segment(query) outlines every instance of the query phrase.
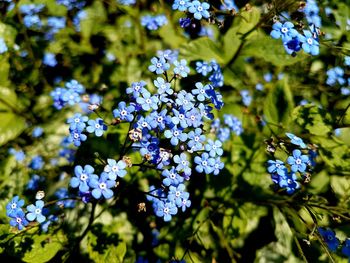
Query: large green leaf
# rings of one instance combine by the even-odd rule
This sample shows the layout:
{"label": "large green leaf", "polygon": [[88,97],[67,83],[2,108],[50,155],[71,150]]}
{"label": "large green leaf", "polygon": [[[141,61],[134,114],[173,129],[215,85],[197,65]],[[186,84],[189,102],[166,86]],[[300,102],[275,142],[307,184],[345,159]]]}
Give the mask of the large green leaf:
{"label": "large green leaf", "polygon": [[47,262],[53,258],[57,253],[62,248],[66,241],[65,235],[61,232],[54,235],[45,234],[37,235],[33,235],[33,243],[31,247],[31,250],[26,253],[25,254],[22,260],[26,262],[37,262],[35,263]]}
{"label": "large green leaf", "polygon": [[0,112],[0,120],[1,118],[0,127],[0,146],[15,138],[24,130],[26,126],[24,118],[20,117],[13,113],[9,112]]}

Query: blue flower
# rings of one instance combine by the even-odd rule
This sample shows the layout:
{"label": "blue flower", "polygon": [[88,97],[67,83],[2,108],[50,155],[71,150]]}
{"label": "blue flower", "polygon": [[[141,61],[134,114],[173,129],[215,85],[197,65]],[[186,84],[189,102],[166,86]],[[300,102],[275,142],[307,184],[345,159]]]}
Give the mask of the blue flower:
{"label": "blue flower", "polygon": [[181,18],[179,19],[179,23],[180,27],[185,28],[189,27],[191,24],[191,18],[185,17],[186,18]]}
{"label": "blue flower", "polygon": [[295,174],[296,173],[291,173],[291,174],[283,176],[280,176],[279,185],[282,188],[286,188],[286,190],[288,194],[292,194],[294,193],[296,189],[300,188],[300,186],[298,182],[297,181],[296,182],[297,178]]}
{"label": "blue flower", "polygon": [[318,231],[322,237],[324,241],[327,245],[330,250],[330,251],[335,252],[337,249],[340,243],[339,241],[336,237],[335,232],[330,229],[325,229],[320,227],[319,226]]}
{"label": "blue flower", "polygon": [[179,110],[173,109],[172,111],[174,115],[175,116],[171,117],[171,122],[175,125],[181,124],[179,125],[184,129],[188,127],[188,126],[185,115],[186,112],[185,111],[182,106]]}
{"label": "blue flower", "polygon": [[125,176],[127,172],[126,173],[125,167],[126,169],[126,163],[122,160],[117,161],[113,159],[107,159],[108,165],[107,164],[104,168],[104,172],[108,174],[110,180],[116,180],[117,176],[122,178],[123,177]]}
{"label": "blue flower", "polygon": [[186,115],[186,121],[189,127],[194,127],[196,128],[203,124],[202,117],[201,113],[200,112],[197,108],[193,108],[193,109],[187,112],[186,111],[185,117]]}
{"label": "blue flower", "polygon": [[205,149],[209,154],[212,157],[221,156],[223,154],[222,143],[221,141],[217,140],[214,142],[213,140],[209,139],[207,142],[206,146],[205,144]]}
{"label": "blue flower", "polygon": [[213,167],[215,163],[215,159],[214,158],[210,158],[208,153],[204,152],[200,157],[198,156],[197,155],[194,159],[194,161],[197,165],[196,168],[195,168],[198,173],[203,173],[203,170],[205,174],[209,174],[213,172]]}
{"label": "blue flower", "polygon": [[44,56],[43,60],[43,64],[51,67],[55,67],[57,65],[57,61],[54,53],[45,53]]}
{"label": "blue flower", "polygon": [[82,94],[86,91],[85,90],[84,86],[77,81],[78,80],[73,79],[71,80],[65,84],[65,87],[69,90],[71,90],[79,94]]}
{"label": "blue flower", "polygon": [[70,126],[69,128],[71,131],[76,130],[80,131],[81,132],[85,129],[86,125],[87,120],[88,122],[88,117],[86,116],[82,116],[82,114],[78,113],[77,113],[72,117],[67,119],[67,123],[71,125]]}
{"label": "blue flower", "polygon": [[172,50],[168,49],[163,51],[161,50],[157,51],[157,55],[159,58],[163,58],[170,63],[173,63],[176,59],[177,61],[179,51],[177,50]]}
{"label": "blue flower", "polygon": [[37,155],[33,157],[30,164],[29,165],[30,168],[34,170],[40,170],[43,166],[44,165],[43,158],[41,156]]}
{"label": "blue flower", "polygon": [[187,134],[182,131],[183,130],[176,127],[178,126],[174,125],[171,129],[172,130],[167,130],[164,132],[164,136],[169,139],[171,139],[170,142],[173,146],[175,146],[179,144],[179,140],[183,142],[187,140]]}
{"label": "blue flower", "polygon": [[181,59],[180,62],[176,60],[173,64],[175,66],[173,70],[175,75],[176,74],[179,75],[183,77],[187,77],[189,72],[190,72],[190,68],[187,65],[187,61],[185,59]]}
{"label": "blue flower", "polygon": [[129,94],[133,94],[131,95],[135,98],[140,97],[138,96],[146,91],[146,89],[144,87],[146,86],[146,82],[144,81],[139,81],[141,82],[136,82],[132,83],[131,87],[129,87],[126,89],[126,93]]}
{"label": "blue flower", "polygon": [[293,23],[289,22],[286,22],[283,24],[279,22],[276,22],[272,27],[273,29],[270,34],[272,38],[277,39],[282,38],[282,40],[283,42],[291,40],[292,38],[297,36],[299,34],[294,28],[294,27]]}
{"label": "blue flower", "polygon": [[177,173],[175,167],[172,166],[170,170],[166,169],[165,168],[162,172],[162,176],[164,176],[163,183],[165,186],[169,186],[171,185],[176,186],[183,182],[184,180],[184,178]]}
{"label": "blue flower", "polygon": [[303,42],[302,47],[305,52],[310,54],[313,55],[318,55],[319,53],[319,43],[315,38],[314,40],[313,34],[309,31],[308,30],[304,30],[304,36],[300,36],[300,42]]}
{"label": "blue flower", "polygon": [[252,98],[250,95],[248,90],[241,90],[240,92],[240,96],[241,94],[243,104],[248,107],[251,104]]}
{"label": "blue flower", "polygon": [[172,6],[172,9],[175,10],[183,11],[187,11],[187,9],[190,3],[190,0],[174,0],[174,2]]}
{"label": "blue flower", "polygon": [[350,240],[348,237],[344,242],[344,243],[341,250],[342,254],[348,257],[350,257]]}
{"label": "blue flower", "polygon": [[208,3],[204,2],[202,3],[196,0],[191,2],[190,3],[188,9],[189,12],[194,14],[194,18],[201,21],[202,17],[207,18],[211,17],[210,16],[209,12],[207,11],[210,7],[210,5]]}
{"label": "blue flower", "polygon": [[23,161],[25,159],[25,155],[23,151],[21,150],[16,151],[14,148],[10,148],[9,151],[10,154],[15,156],[16,161]]}
{"label": "blue flower", "polygon": [[176,100],[175,100],[178,106],[182,106],[184,110],[188,111],[194,107],[194,99],[192,94],[187,92],[183,90],[178,93]]}
{"label": "blue flower", "polygon": [[32,137],[36,138],[40,137],[43,133],[43,128],[39,127],[35,127],[32,132]]}
{"label": "blue flower", "polygon": [[190,92],[194,95],[197,95],[197,97],[196,97],[198,101],[203,101],[208,98],[208,95],[206,94],[206,90],[210,88],[209,87],[208,85],[204,86],[203,85],[201,82],[198,82],[195,84],[196,88],[197,89],[194,89]]}
{"label": "blue flower", "polygon": [[95,178],[92,178],[89,182],[90,187],[95,189],[92,190],[92,196],[96,199],[98,199],[102,196],[102,194],[105,199],[109,199],[113,197],[114,193],[113,192],[110,188],[112,188],[114,187],[116,182],[113,180],[108,179],[110,178],[108,174],[104,172],[102,172],[99,179]]}
{"label": "blue flower", "polygon": [[158,89],[157,93],[161,95],[162,94],[169,94],[169,95],[173,94],[173,89],[172,91],[170,83],[166,82],[163,78],[159,77],[157,77],[157,79],[153,82],[154,84]]}
{"label": "blue flower", "polygon": [[332,69],[327,70],[327,79],[326,81],[327,85],[333,86],[334,85],[337,83],[341,84],[339,85],[344,85],[346,81],[344,77],[344,69],[338,66],[339,67],[330,68]]}
{"label": "blue flower", "polygon": [[44,181],[45,178],[40,176],[36,174],[32,175],[32,176],[28,182],[26,186],[26,189],[34,191],[38,189],[39,185],[39,183]]}
{"label": "blue flower", "polygon": [[81,101],[81,97],[80,97],[79,93],[78,93],[73,90],[69,89],[63,89],[62,92],[63,90],[61,97],[59,98],[63,101],[64,105],[67,104],[68,104],[72,106]]}
{"label": "blue flower", "polygon": [[44,206],[44,202],[41,200],[37,200],[35,204],[36,205],[32,204],[28,206],[27,207],[27,211],[30,212],[26,214],[26,218],[30,221],[34,221],[35,220],[39,223],[43,223],[46,219],[46,217],[42,214]]}
{"label": "blue flower", "polygon": [[89,184],[90,179],[96,178],[97,176],[98,175],[94,174],[93,175],[94,169],[93,167],[89,165],[85,165],[83,170],[82,166],[78,165],[79,166],[76,166],[74,170],[75,174],[75,177],[72,177],[70,181],[70,186],[74,188],[80,187],[79,188],[79,190],[82,192],[88,192],[89,190]]}
{"label": "blue flower", "polygon": [[298,171],[302,173],[305,172],[307,165],[309,161],[309,157],[306,155],[301,155],[301,151],[297,149],[293,151],[293,156],[289,156],[287,160],[288,164],[291,165],[291,169],[293,172],[297,172]]}
{"label": "blue flower", "polygon": [[107,131],[107,126],[106,126],[101,118],[97,118],[96,120],[89,120],[88,123],[89,126],[86,128],[87,132],[91,133],[95,133],[96,136],[101,137],[106,129]]}
{"label": "blue flower", "polygon": [[29,224],[30,223],[26,220],[25,215],[22,209],[19,209],[12,215],[11,216],[10,224],[12,227],[16,227],[17,225],[18,230],[22,230],[23,228]]}
{"label": "blue flower", "polygon": [[283,161],[279,160],[274,161],[272,160],[268,160],[268,167],[267,169],[270,174],[276,173],[281,176],[287,175],[286,174],[286,168]]}
{"label": "blue flower", "polygon": [[159,128],[160,131],[163,131],[168,124],[171,123],[171,117],[167,115],[167,110],[165,109],[160,112],[155,111],[151,113],[152,119],[152,120],[150,124],[153,129]]}
{"label": "blue flower", "polygon": [[114,109],[113,111],[113,115],[115,118],[119,118],[122,120],[126,120],[124,121],[130,122],[134,119],[134,115],[133,114],[135,110],[135,107],[132,105],[126,106],[126,103],[123,101],[121,101],[118,105],[118,109]]}
{"label": "blue flower", "polygon": [[202,134],[202,129],[198,128],[196,128],[193,132],[193,130],[188,133],[188,138],[189,140],[187,144],[191,151],[197,151],[202,150],[203,146],[203,142],[205,141],[206,137],[206,136]]}
{"label": "blue flower", "polygon": [[181,207],[182,203],[182,200],[185,199],[187,200],[189,197],[189,193],[184,191],[186,188],[184,184],[180,184],[176,187],[177,186],[170,186],[169,189],[168,196],[168,200],[171,202],[175,202],[175,204],[179,207]]}
{"label": "blue flower", "polygon": [[178,210],[176,206],[173,202],[165,202],[161,200],[157,200],[155,204],[156,204],[155,212],[158,217],[163,217],[164,221],[167,222],[171,220],[173,215],[177,214]]}
{"label": "blue flower", "polygon": [[296,55],[295,52],[297,52],[301,50],[300,34],[296,36],[291,39],[287,39],[289,40],[283,42],[284,47],[286,52],[290,55]]}
{"label": "blue flower", "polygon": [[208,76],[206,75],[211,72],[213,70],[212,66],[208,63],[206,62],[202,62],[198,61],[197,63],[196,61],[196,71],[204,76]]}
{"label": "blue flower", "polygon": [[169,62],[168,64],[164,58],[160,58],[154,57],[151,60],[152,66],[151,64],[148,68],[150,72],[155,72],[157,74],[162,74],[167,70],[170,68]]}
{"label": "blue flower", "polygon": [[6,205],[6,215],[12,217],[16,215],[17,210],[21,210],[21,208],[24,204],[24,200],[23,199],[19,199],[19,196],[14,196],[10,202]]}
{"label": "blue flower", "polygon": [[137,103],[141,106],[144,111],[148,111],[152,108],[153,110],[157,110],[158,108],[158,104],[159,100],[157,96],[151,96],[151,93],[147,91],[142,94],[142,97],[138,97],[136,100]]}
{"label": "blue flower", "polygon": [[180,172],[183,171],[185,175],[189,176],[190,174],[191,176],[191,168],[189,166],[190,164],[188,160],[187,159],[187,155],[184,153],[179,154],[181,155],[176,155],[173,157],[173,161],[177,164],[176,169],[176,171]]}
{"label": "blue flower", "polygon": [[243,132],[242,124],[241,123],[235,116],[228,114],[224,114],[224,122],[231,130],[233,132],[238,136]]}
{"label": "blue flower", "polygon": [[68,138],[68,142],[73,142],[76,147],[79,147],[81,145],[81,141],[86,141],[87,137],[85,134],[81,133],[81,131],[77,129],[71,131],[69,136]]}
{"label": "blue flower", "polygon": [[224,164],[225,163],[221,162],[221,158],[219,157],[218,156],[215,160],[215,163],[213,167],[213,172],[211,172],[215,175],[218,175],[220,171],[224,168]]}
{"label": "blue flower", "polygon": [[211,101],[214,105],[216,109],[221,109],[223,107],[224,103],[222,101],[222,97],[219,93],[215,91],[213,86],[212,85],[208,85],[208,89],[206,89],[206,92]]}
{"label": "blue flower", "polygon": [[291,139],[291,143],[296,145],[299,146],[304,149],[305,147],[306,149],[306,145],[301,138],[298,137],[291,133],[286,133],[287,137]]}

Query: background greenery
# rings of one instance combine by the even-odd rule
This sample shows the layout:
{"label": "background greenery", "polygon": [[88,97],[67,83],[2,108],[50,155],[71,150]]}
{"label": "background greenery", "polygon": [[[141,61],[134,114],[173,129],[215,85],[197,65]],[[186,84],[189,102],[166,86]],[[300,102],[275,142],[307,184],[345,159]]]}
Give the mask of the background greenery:
{"label": "background greenery", "polygon": [[[273,17],[283,11],[296,11],[300,1],[236,1],[240,9],[237,15],[227,15],[222,26],[205,23],[213,32],[213,38],[187,36],[177,23],[183,13],[171,11],[171,1],[137,1],[136,6],[123,6],[113,0],[87,1],[84,9],[88,15],[80,23],[80,32],[74,28],[72,20],[77,10],[70,10],[52,0],[20,1],[15,6],[31,3],[44,3],[46,7],[41,15],[43,19],[49,16],[66,16],[67,26],[56,33],[52,41],[44,41],[45,29],[31,30],[24,27],[18,7],[6,12],[6,3],[0,3],[1,12],[0,33],[10,50],[0,56],[0,242],[1,259],[31,262],[62,261],[135,262],[140,256],[152,262],[184,259],[188,262],[326,262],[348,262],[338,254],[329,252],[321,238],[314,233],[317,226],[327,226],[335,229],[338,237],[343,240],[350,235],[349,220],[350,176],[350,97],[341,94],[339,87],[330,87],[325,84],[327,69],[343,64],[344,55],[350,55],[350,35],[349,31],[350,3],[346,1],[319,1],[324,26],[320,30],[332,37],[321,37],[320,55],[312,57],[301,52],[294,58],[285,53],[282,43],[269,37]],[[88,93],[96,93],[103,97],[103,108],[110,110],[125,97],[125,89],[133,82],[143,80],[150,83],[155,76],[146,70],[156,52],[167,48],[179,50],[181,58],[187,59],[194,70],[194,61],[215,59],[223,69],[225,87],[221,88],[225,104],[219,117],[226,113],[234,114],[242,121],[244,130],[242,136],[234,136],[225,146],[225,170],[218,176],[193,175],[188,186],[192,202],[191,208],[168,223],[156,218],[143,192],[155,179],[155,174],[134,167],[119,187],[120,192],[116,201],[98,204],[96,211],[97,217],[83,240],[78,240],[89,221],[91,205],[77,204],[76,208],[61,210],[60,224],[51,226],[48,233],[42,233],[35,227],[21,233],[10,228],[4,207],[14,195],[19,195],[29,202],[34,201],[35,193],[25,192],[25,186],[33,173],[27,166],[32,156],[39,154],[43,156],[46,165],[39,173],[47,179],[42,186],[48,200],[54,200],[53,192],[61,187],[67,187],[75,164],[99,163],[96,152],[101,156],[107,156],[117,152],[126,135],[126,127],[108,132],[107,139],[90,139],[78,149],[75,161],[70,163],[61,158],[54,166],[49,161],[57,156],[62,138],[68,134],[67,120],[77,109],[71,107],[57,112],[52,106],[51,91],[71,79],[76,79],[86,87]],[[286,159],[286,132],[292,132],[317,148],[317,164],[311,176],[311,182],[294,195],[290,196],[272,191],[270,177],[266,170],[266,161],[272,157],[267,150],[268,145],[276,146],[275,158]],[[140,15],[149,13],[156,14],[165,13],[169,23],[156,31],[149,31],[140,25]],[[41,61],[46,51],[56,54],[58,65],[53,68],[44,65]],[[27,157],[22,163],[7,153],[10,147],[24,150]],[[249,108],[243,105],[240,91],[248,89],[253,99]],[[40,125],[44,130],[44,136],[38,139],[30,137],[33,127]],[[146,212],[138,212],[138,203],[146,203]],[[264,74],[271,72],[273,77],[271,82],[264,81]],[[332,15],[326,16],[323,9],[328,6],[333,9]],[[262,92],[254,89],[259,82],[265,86]],[[113,54],[116,59],[108,60],[106,54]],[[19,55],[24,49],[28,56]],[[335,134],[335,129],[340,129],[340,135]],[[65,180],[59,180],[62,173]],[[219,2],[209,1],[218,6]]]}

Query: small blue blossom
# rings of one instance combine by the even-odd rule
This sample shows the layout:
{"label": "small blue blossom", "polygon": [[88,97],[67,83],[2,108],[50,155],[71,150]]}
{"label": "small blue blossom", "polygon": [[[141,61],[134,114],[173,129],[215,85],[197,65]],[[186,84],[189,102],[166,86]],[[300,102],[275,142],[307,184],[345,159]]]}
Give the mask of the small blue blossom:
{"label": "small blue blossom", "polygon": [[174,2],[172,6],[172,9],[175,10],[183,11],[187,11],[187,9],[190,3],[190,0],[174,0]]}
{"label": "small blue blossom", "polygon": [[19,209],[20,210],[22,209],[20,208],[24,205],[24,201],[23,199],[19,199],[19,196],[14,196],[10,202],[6,205],[6,215],[12,217],[14,217]]}
{"label": "small blue blossom", "polygon": [[222,143],[221,141],[217,140],[214,142],[213,140],[209,139],[207,142],[206,146],[205,144],[205,149],[209,154],[212,157],[221,156],[223,154]]}
{"label": "small blue blossom", "polygon": [[205,174],[209,174],[213,172],[213,167],[215,163],[215,159],[214,158],[210,158],[208,153],[204,152],[201,156],[197,156],[194,158],[194,162],[197,164],[196,168],[195,168],[198,173],[203,173],[203,170]]}
{"label": "small blue blossom", "polygon": [[168,64],[164,58],[160,58],[154,57],[151,60],[152,66],[151,64],[148,68],[150,72],[155,72],[157,74],[162,74],[167,70],[170,68],[169,62]]}
{"label": "small blue blossom", "polygon": [[273,29],[270,34],[272,38],[277,39],[282,38],[282,41],[285,42],[290,40],[294,37],[295,37],[299,34],[294,28],[294,27],[293,23],[289,22],[286,22],[283,24],[279,22],[276,22],[272,27]]}
{"label": "small blue blossom", "polygon": [[294,193],[296,189],[300,188],[300,186],[298,182],[297,183],[297,178],[295,174],[296,173],[291,173],[291,174],[283,176],[280,176],[279,185],[282,188],[286,188],[286,192],[289,194],[293,194]]}
{"label": "small blue blossom", "polygon": [[175,202],[176,206],[178,207],[182,207],[182,201],[185,200],[183,199],[188,200],[189,196],[189,193],[184,191],[186,188],[184,184],[180,184],[176,187],[177,186],[170,186],[169,189],[168,196],[168,200],[171,202]]}
{"label": "small blue blossom", "polygon": [[319,53],[319,42],[314,38],[312,33],[310,31],[306,30],[304,30],[304,36],[301,36],[300,38],[300,42],[302,42],[302,47],[305,52],[310,54],[313,55],[318,55]]}
{"label": "small blue blossom", "polygon": [[293,151],[293,156],[289,156],[287,160],[288,164],[291,165],[291,169],[293,172],[297,172],[298,171],[302,173],[305,172],[307,165],[309,161],[309,157],[306,155],[301,155],[301,151],[297,149]]}
{"label": "small blue blossom", "polygon": [[144,87],[146,86],[146,82],[144,81],[139,81],[141,82],[136,82],[132,83],[131,87],[129,87],[126,89],[126,93],[129,94],[133,94],[131,95],[135,98],[139,97],[139,95],[144,93],[147,90]]}
{"label": "small blue blossom", "polygon": [[138,97],[136,100],[137,103],[141,106],[144,111],[149,111],[150,109],[157,110],[158,108],[158,104],[159,100],[157,96],[156,95],[152,96],[151,97],[151,93],[147,91],[142,94],[142,97]]}
{"label": "small blue blossom", "polygon": [[10,148],[9,151],[10,154],[15,156],[16,161],[19,161],[20,162],[24,160],[25,159],[25,155],[23,151],[22,150],[18,150],[18,151],[13,148]]}
{"label": "small blue blossom", "polygon": [[325,229],[320,227],[319,226],[318,231],[322,237],[324,241],[327,245],[330,251],[335,252],[337,249],[340,243],[338,239],[336,237],[335,232],[330,229]]}
{"label": "small blue blossom", "polygon": [[15,213],[16,214],[11,215],[10,225],[13,227],[17,227],[19,229],[17,230],[22,230],[23,228],[29,224],[30,223],[26,220],[25,215],[22,209],[18,209]]}
{"label": "small blue blossom", "polygon": [[44,181],[44,177],[42,177],[36,174],[32,175],[32,176],[28,182],[26,186],[26,189],[33,191],[36,191],[38,189],[39,185],[39,183],[43,182]]}
{"label": "small blue blossom", "polygon": [[172,50],[168,49],[166,50],[161,50],[157,51],[157,56],[164,59],[168,62],[172,64],[176,59],[177,61],[179,52],[178,50]]}
{"label": "small blue blossom", "polygon": [[176,186],[183,182],[184,180],[184,178],[177,173],[175,167],[172,166],[170,170],[166,169],[165,168],[162,172],[162,176],[164,176],[163,183],[165,186],[169,186],[171,185]]}
{"label": "small blue blossom", "polygon": [[135,107],[132,105],[126,106],[126,102],[122,101],[118,104],[118,108],[113,110],[113,115],[115,118],[119,118],[120,120],[124,120],[128,122],[130,122],[134,119],[134,115],[133,114],[135,110]]}
{"label": "small blue blossom", "polygon": [[113,192],[110,188],[112,188],[114,187],[116,182],[113,180],[108,179],[110,178],[108,174],[104,172],[102,172],[99,179],[95,178],[97,177],[92,178],[89,182],[90,187],[94,189],[92,191],[92,195],[95,199],[99,199],[103,194],[103,196],[105,199],[109,199],[113,197],[114,193]]}
{"label": "small blue blossom", "polygon": [[341,250],[342,254],[348,257],[350,257],[350,240],[348,237],[344,242],[344,243]]}
{"label": "small blue blossom", "polygon": [[287,137],[291,139],[291,143],[296,145],[299,146],[304,149],[305,147],[306,149],[306,145],[301,138],[298,137],[291,133],[286,133]]}
{"label": "small blue blossom", "polygon": [[208,85],[202,86],[204,85],[200,82],[197,82],[195,85],[196,89],[194,89],[191,91],[193,95],[197,95],[196,97],[198,101],[203,101],[208,98],[208,95],[206,94],[206,90],[210,88],[209,87]]}
{"label": "small blue blossom", "polygon": [[158,15],[154,16],[148,15],[146,15],[141,17],[141,25],[145,27],[149,30],[156,30],[161,27],[167,24],[167,19],[165,15]]}
{"label": "small blue blossom", "polygon": [[157,200],[155,204],[156,205],[155,212],[158,217],[163,217],[164,221],[167,222],[171,220],[173,215],[177,214],[178,210],[176,206],[173,202],[165,202],[161,200]]}
{"label": "small blue blossom", "polygon": [[89,190],[89,180],[92,178],[96,178],[97,176],[98,175],[94,174],[93,175],[94,169],[93,167],[89,165],[85,165],[84,168],[84,170],[82,166],[79,165],[74,168],[75,177],[72,177],[70,181],[70,186],[74,188],[78,188],[79,186],[79,190],[82,192],[88,192]]}
{"label": "small blue blossom", "polygon": [[69,131],[71,132],[68,138],[68,142],[72,143],[73,142],[76,147],[78,147],[80,146],[82,141],[86,141],[87,137],[85,134],[81,133],[81,131],[77,129]]}
{"label": "small blue blossom", "polygon": [[57,65],[57,61],[54,53],[45,53],[44,56],[43,60],[43,64],[50,67],[55,67]]}
{"label": "small blue blossom", "polygon": [[218,175],[220,172],[224,167],[224,163],[222,161],[221,163],[221,158],[219,157],[218,156],[215,160],[215,164],[213,166],[213,172],[211,172],[215,175]]}
{"label": "small blue blossom", "polygon": [[29,221],[33,221],[35,220],[39,223],[43,223],[46,219],[46,217],[42,214],[44,207],[44,202],[41,200],[37,200],[35,204],[36,205],[32,204],[28,206],[27,207],[28,214],[27,212],[26,217]]}
{"label": "small blue blossom", "polygon": [[33,157],[29,165],[30,168],[34,170],[39,170],[43,167],[44,163],[43,158],[39,155],[37,155]]}
{"label": "small blue blossom", "polygon": [[178,126],[174,125],[171,129],[172,130],[167,130],[164,132],[164,136],[169,139],[170,139],[170,143],[174,146],[178,145],[179,143],[179,141],[184,142],[187,140],[187,134],[183,132],[183,130],[176,127]]}
{"label": "small blue blossom", "polygon": [[198,20],[200,20],[204,17],[205,18],[209,18],[210,16],[208,10],[210,7],[210,5],[208,3],[204,2],[202,3],[196,0],[191,2],[190,3],[188,9],[189,12],[194,14],[194,18]]}
{"label": "small blue blossom", "polygon": [[110,180],[116,180],[117,176],[121,178],[125,176],[127,172],[126,173],[125,167],[126,169],[126,163],[122,160],[117,161],[113,159],[107,159],[107,163],[108,163],[104,168],[104,172],[108,174]]}
{"label": "small blue blossom", "polygon": [[208,73],[212,72],[213,68],[212,67],[209,63],[205,62],[201,62],[200,61],[196,62],[196,69],[197,73],[204,75],[202,76],[207,76]]}
{"label": "small blue blossom", "polygon": [[283,162],[280,160],[272,161],[274,160],[268,160],[268,167],[267,169],[270,174],[276,173],[281,176],[287,175],[286,174],[286,168],[284,162]]}
{"label": "small blue blossom", "polygon": [[86,125],[87,120],[88,122],[88,117],[86,116],[82,116],[82,114],[78,113],[77,113],[72,117],[67,119],[67,123],[71,125],[70,126],[69,128],[71,131],[76,130],[80,131],[81,132],[85,129]]}
{"label": "small blue blossom", "polygon": [[179,23],[180,27],[185,28],[189,27],[191,24],[191,18],[185,17],[186,18],[181,18],[179,19]]}
{"label": "small blue blossom", "polygon": [[252,98],[250,95],[248,90],[241,90],[240,92],[240,96],[241,94],[243,104],[248,107],[251,104]]}
{"label": "small blue blossom", "polygon": [[192,94],[187,92],[183,90],[178,93],[176,100],[175,100],[178,106],[182,106],[184,110],[188,111],[194,107],[194,99]]}
{"label": "small blue blossom", "polygon": [[179,110],[173,109],[172,111],[174,115],[171,119],[171,122],[175,125],[176,125],[180,124],[181,128],[183,128],[184,129],[188,127],[185,114],[186,112],[181,106]]}
{"label": "small blue blossom", "polygon": [[198,151],[203,149],[203,144],[206,138],[206,136],[202,134],[202,129],[198,128],[196,128],[193,132],[193,130],[188,133],[188,140],[189,140],[187,144],[190,150],[193,151]]}
{"label": "small blue blossom", "polygon": [[106,126],[101,118],[97,118],[96,120],[89,120],[88,123],[89,126],[86,128],[87,132],[92,133],[96,133],[94,134],[98,137],[101,137],[106,130],[107,130],[107,126]]}
{"label": "small blue blossom", "polygon": [[179,154],[181,155],[176,155],[173,157],[173,161],[177,164],[176,169],[176,171],[180,172],[183,171],[185,175],[189,176],[190,174],[191,176],[191,170],[189,161],[187,159],[187,155],[184,153]]}
{"label": "small blue blossom", "polygon": [[174,61],[173,65],[175,66],[173,70],[174,72],[174,74],[180,75],[182,77],[187,77],[189,72],[190,72],[190,68],[187,65],[187,61],[185,59],[181,59],[179,63],[179,61]]}
{"label": "small blue blossom", "polygon": [[71,90],[79,94],[83,94],[85,91],[85,87],[76,80],[74,79],[71,80],[65,84],[65,87],[69,90]]}

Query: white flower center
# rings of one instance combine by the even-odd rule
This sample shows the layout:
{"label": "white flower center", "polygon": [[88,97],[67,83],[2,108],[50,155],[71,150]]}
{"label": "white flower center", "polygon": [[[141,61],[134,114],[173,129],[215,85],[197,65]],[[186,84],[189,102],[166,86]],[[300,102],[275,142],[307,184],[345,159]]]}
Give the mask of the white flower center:
{"label": "white flower center", "polygon": [[103,189],[101,190],[106,189],[106,184],[104,183],[100,183],[99,185],[100,189]]}
{"label": "white flower center", "polygon": [[12,210],[13,209],[17,208],[17,204],[15,203],[14,202],[11,206]]}
{"label": "white flower center", "polygon": [[80,176],[80,180],[83,181],[84,181],[89,177],[85,174],[83,172]]}
{"label": "white flower center", "polygon": [[35,213],[38,214],[42,213],[41,212],[41,209],[37,208],[36,210],[35,208]]}

